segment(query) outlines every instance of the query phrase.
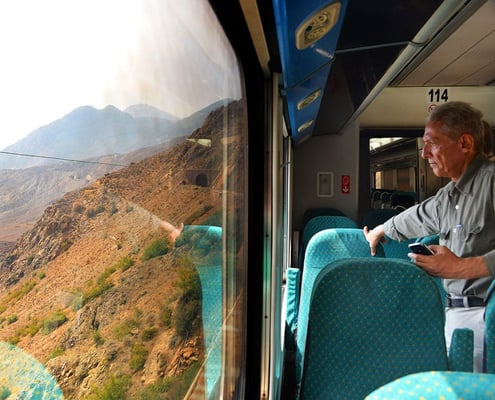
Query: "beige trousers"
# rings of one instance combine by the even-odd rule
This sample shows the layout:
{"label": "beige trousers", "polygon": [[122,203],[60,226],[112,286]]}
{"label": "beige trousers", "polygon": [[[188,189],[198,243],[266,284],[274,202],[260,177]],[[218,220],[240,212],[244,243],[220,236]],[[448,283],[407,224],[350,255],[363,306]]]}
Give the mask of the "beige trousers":
{"label": "beige trousers", "polygon": [[446,313],[445,336],[447,347],[449,350],[453,331],[457,328],[468,328],[473,330],[474,338],[473,363],[474,361],[473,370],[475,372],[483,372],[484,333],[484,319],[485,307],[476,307],[464,308],[460,307],[458,308],[446,308]]}

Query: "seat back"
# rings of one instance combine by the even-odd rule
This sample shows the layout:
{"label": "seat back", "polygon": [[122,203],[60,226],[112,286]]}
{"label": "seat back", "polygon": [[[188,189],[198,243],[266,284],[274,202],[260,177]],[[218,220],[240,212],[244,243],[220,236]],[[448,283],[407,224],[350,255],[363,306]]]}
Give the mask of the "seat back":
{"label": "seat back", "polygon": [[429,371],[408,375],[389,383],[375,390],[366,397],[366,400],[409,399],[413,399],[436,400],[440,399],[449,400],[473,400],[486,399],[495,397],[495,392],[494,388],[495,380],[495,375],[491,374],[457,372]]}
{"label": "seat back", "polygon": [[436,285],[426,273],[411,263],[403,260],[376,258],[353,258],[333,262],[324,268],[316,279],[311,299],[301,392],[302,399],[362,399],[373,390],[401,376],[421,371],[449,369],[444,336],[444,310]]}
{"label": "seat back", "polygon": [[55,378],[44,365],[24,350],[9,343],[4,342],[0,342],[0,369],[1,373],[0,386],[0,399],[44,399],[63,400],[64,396]]}
{"label": "seat back", "polygon": [[358,228],[358,227],[355,221],[348,217],[339,215],[324,215],[320,216],[314,217],[308,221],[306,225],[304,226],[299,249],[299,261],[298,265],[300,269],[304,264],[305,253],[309,240],[317,233],[325,229],[336,228]]}
{"label": "seat back", "polygon": [[327,207],[323,207],[321,208],[313,208],[307,209],[304,213],[302,221],[302,227],[304,227],[312,218],[320,216],[347,216],[340,210],[335,208]]}
{"label": "seat back", "polygon": [[208,225],[185,225],[180,235],[175,242],[175,246],[179,247],[187,245],[189,248],[189,254],[192,258],[192,262],[196,265],[222,265],[222,228],[218,226]]}
{"label": "seat back", "polygon": [[[433,244],[438,246],[439,242],[439,236],[438,234],[435,234],[421,238],[420,242],[428,246]],[[446,305],[446,297],[447,293],[444,288],[443,286],[442,279],[438,277],[434,277],[433,279],[437,286],[440,292],[443,304]]]}
{"label": "seat back", "polygon": [[[372,257],[370,252],[369,243],[367,242],[361,229],[355,228],[337,228],[333,229],[326,229],[314,235],[308,243],[301,280],[300,302],[297,318],[296,359],[296,379],[299,384],[301,379],[309,311],[311,294],[316,277],[325,266],[331,262],[336,260],[354,257]],[[376,251],[376,257],[384,257],[383,247],[379,245]]]}
{"label": "seat back", "polygon": [[223,283],[222,260],[222,228],[218,226],[204,225],[186,225],[177,239],[175,245],[184,249],[189,256],[198,274],[201,287],[201,316],[205,355],[205,361],[203,365],[203,372],[205,399],[218,398],[217,392],[222,370],[222,341],[223,310],[222,287]]}
{"label": "seat back", "polygon": [[399,242],[388,237],[386,237],[386,242],[382,243],[384,250],[386,258],[397,258],[405,260],[409,260],[408,253],[411,252],[408,245],[417,241],[416,239],[410,239]]}
{"label": "seat back", "polygon": [[434,244],[438,244],[438,235],[433,235],[422,238],[415,238],[404,240],[399,242],[388,237],[386,237],[386,241],[383,245],[386,258],[399,258],[405,260],[410,260],[407,254],[411,252],[408,245],[412,243],[418,242],[418,241],[427,245]]}
{"label": "seat back", "polygon": [[487,304],[485,314],[485,348],[486,368],[486,372],[490,373],[495,374],[495,298],[494,294],[495,290],[495,279],[491,284],[488,290],[487,299]]}

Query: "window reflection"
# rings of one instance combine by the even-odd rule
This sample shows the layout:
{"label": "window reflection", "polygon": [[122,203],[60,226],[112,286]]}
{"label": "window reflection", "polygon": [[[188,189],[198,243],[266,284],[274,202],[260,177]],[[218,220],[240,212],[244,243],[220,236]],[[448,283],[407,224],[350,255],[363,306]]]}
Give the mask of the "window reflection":
{"label": "window reflection", "polygon": [[[166,1],[86,2],[20,2],[0,6],[2,33],[8,79],[0,82],[10,100],[2,105],[7,115],[0,155],[0,350],[4,362],[17,367],[0,370],[0,393],[23,397],[50,387],[57,396],[74,399],[102,399],[110,393],[121,398],[229,398],[242,371],[245,267],[246,151],[241,79],[237,61],[206,0],[187,2]],[[28,6],[37,18],[24,15]],[[27,377],[30,384],[22,384],[20,376]]]}

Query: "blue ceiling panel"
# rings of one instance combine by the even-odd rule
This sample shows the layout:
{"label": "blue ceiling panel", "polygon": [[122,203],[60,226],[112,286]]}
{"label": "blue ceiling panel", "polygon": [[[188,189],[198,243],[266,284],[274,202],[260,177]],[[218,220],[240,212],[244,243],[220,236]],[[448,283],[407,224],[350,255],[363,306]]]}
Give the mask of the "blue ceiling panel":
{"label": "blue ceiling panel", "polygon": [[[273,0],[278,41],[280,49],[284,80],[284,87],[289,88],[297,85],[323,66],[332,62],[334,55],[344,16],[347,5],[347,0],[334,1],[310,0]],[[340,10],[337,22],[330,31],[315,43],[303,49],[298,49],[296,45],[296,33],[300,27],[316,13],[329,5],[340,3]]]}
{"label": "blue ceiling panel", "polygon": [[[280,53],[282,72],[281,93],[286,96],[284,106],[290,133],[297,142],[311,134],[314,128],[314,122],[318,113],[322,96],[334,57],[347,5],[348,0],[331,1],[313,0],[273,0],[278,45]],[[297,106],[308,96],[314,95],[314,101],[302,108]],[[320,96],[315,95],[320,90]]]}
{"label": "blue ceiling panel", "polygon": [[[285,96],[287,109],[289,116],[290,125],[292,128],[292,135],[296,140],[300,137],[310,135],[314,129],[315,123],[315,119],[318,113],[327,79],[329,74],[331,65],[328,64],[322,68],[301,84],[282,91]],[[298,106],[302,100],[309,98],[313,95],[315,100],[304,107]]]}

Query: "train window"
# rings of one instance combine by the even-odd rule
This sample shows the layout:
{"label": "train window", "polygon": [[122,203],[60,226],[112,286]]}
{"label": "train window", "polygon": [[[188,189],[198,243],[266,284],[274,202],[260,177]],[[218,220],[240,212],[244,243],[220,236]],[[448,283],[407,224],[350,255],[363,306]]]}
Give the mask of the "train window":
{"label": "train window", "polygon": [[243,373],[245,309],[247,162],[242,78],[238,61],[207,0],[185,1],[108,1],[86,0],[41,2],[25,0],[0,4],[0,42],[2,50],[2,134],[0,140],[0,376],[0,398],[35,398],[99,399],[226,398],[232,396]]}
{"label": "train window", "polygon": [[401,137],[387,137],[383,138],[371,138],[369,141],[369,146],[370,152],[390,143],[392,143],[402,139]]}

